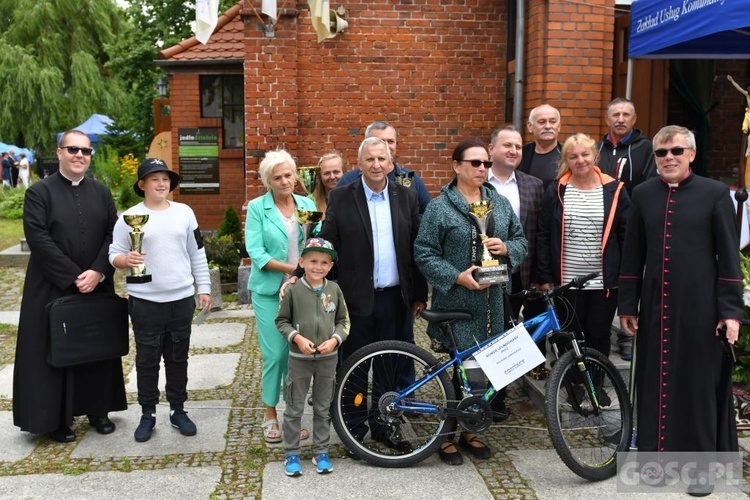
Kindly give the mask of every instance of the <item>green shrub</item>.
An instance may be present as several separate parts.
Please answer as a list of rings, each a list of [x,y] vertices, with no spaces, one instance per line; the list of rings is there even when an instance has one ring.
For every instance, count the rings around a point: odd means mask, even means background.
[[[231,236],[236,243],[242,240],[241,226],[239,216],[234,207],[228,206],[225,212],[224,218],[217,232],[217,236]]]
[[[23,218],[23,205],[25,193],[25,189],[16,189],[4,188],[0,190],[0,216],[5,219],[15,220]]]
[[[750,327],[741,326],[739,338],[735,344],[734,348],[737,361],[734,366],[733,377],[733,382],[741,384],[745,388],[750,390]],[[748,305],[750,301],[750,256],[741,252],[740,258],[741,269],[743,274],[745,307],[745,318],[750,318],[750,306]]]
[[[204,238],[204,243],[208,262],[210,267],[218,267],[220,271],[221,281],[224,283],[233,283],[237,282],[238,276],[238,269],[240,261],[240,255],[235,242],[234,238],[228,235],[222,236],[209,236]]]
[[[133,187],[133,183],[129,185],[122,185],[119,189],[115,197],[115,201],[118,208],[122,210],[126,209],[138,203],[143,200],[135,193]]]

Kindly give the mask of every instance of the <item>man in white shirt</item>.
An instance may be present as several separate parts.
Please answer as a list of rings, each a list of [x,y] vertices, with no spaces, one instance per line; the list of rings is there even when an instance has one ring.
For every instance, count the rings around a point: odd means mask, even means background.
[[[502,195],[508,198],[515,213],[523,226],[524,234],[528,242],[528,256],[512,273],[511,290],[515,292],[537,284],[533,276],[536,242],[536,229],[539,209],[543,192],[543,181],[518,169],[523,157],[522,137],[515,127],[508,125],[493,132],[488,149],[492,162],[492,166],[488,173],[488,181]],[[543,304],[533,300],[525,302],[521,299],[511,299],[512,311],[507,311],[514,319],[518,318],[522,304],[524,308],[524,317],[530,318],[539,314],[544,310]],[[546,378],[546,370],[543,366],[532,371],[532,376]]]

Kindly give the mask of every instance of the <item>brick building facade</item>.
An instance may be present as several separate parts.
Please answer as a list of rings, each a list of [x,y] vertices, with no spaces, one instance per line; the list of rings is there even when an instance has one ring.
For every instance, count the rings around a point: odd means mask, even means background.
[[[342,34],[318,44],[305,0],[286,3],[275,27],[275,37],[267,38],[250,2],[260,12],[260,0],[244,0],[222,14],[213,36],[205,46],[192,38],[161,52],[158,64],[169,71],[173,165],[178,166],[178,129],[185,127],[220,127],[219,151],[220,177],[218,194],[188,194],[177,191],[176,198],[193,206],[203,228],[217,228],[228,205],[240,209],[244,202],[264,192],[256,171],[265,151],[279,147],[288,148],[300,166],[316,164],[319,157],[333,148],[343,153],[347,169],[356,168],[356,152],[368,122],[387,119],[399,131],[398,161],[418,171],[433,195],[451,178],[450,157],[453,148],[463,137],[480,136],[487,140],[493,129],[508,122],[513,110],[515,0],[405,0],[398,2],[347,1],[330,3],[332,10],[344,5],[349,28]],[[526,0],[525,51],[522,105],[524,126],[530,109],[546,101],[562,111],[562,136],[581,131],[598,138],[606,131],[603,117],[606,104],[613,96],[615,0]],[[226,148],[223,118],[202,116],[201,79],[207,75],[242,75],[244,134],[241,148]]]

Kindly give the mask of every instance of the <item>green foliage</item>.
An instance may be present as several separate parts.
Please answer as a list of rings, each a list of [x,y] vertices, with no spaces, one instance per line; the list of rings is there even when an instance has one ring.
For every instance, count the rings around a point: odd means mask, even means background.
[[[116,203],[118,208],[123,210],[135,205],[141,201],[142,201],[142,198],[138,197],[133,188],[134,181],[128,185],[124,184],[117,190]]]
[[[741,384],[750,391],[750,327],[741,326],[739,338],[734,347],[737,361],[734,367],[733,382]],[[745,318],[750,318],[750,306],[747,305],[750,301],[750,255],[742,253],[740,253],[740,261],[743,277],[745,308]]]
[[[25,189],[17,189],[3,188],[0,191],[0,213],[4,219],[8,219],[13,220],[22,219],[23,215],[23,205],[25,193]]]
[[[117,149],[111,145],[105,144],[96,148],[96,155],[92,161],[92,170],[96,178],[110,188],[118,210],[124,210],[138,203],[140,199],[134,192],[132,187],[136,180],[135,170],[140,160],[129,154],[120,156]]]
[[[225,283],[235,283],[238,279],[238,268],[240,263],[241,255],[240,247],[241,247],[242,236],[240,220],[237,212],[232,206],[228,206],[225,212],[224,218],[215,236],[206,237],[204,240],[207,258],[211,267],[218,267],[220,271],[221,281]]]
[[[236,243],[242,240],[242,231],[239,216],[235,208],[231,206],[228,206],[225,212],[224,218],[217,231],[217,236],[231,236]]]
[[[104,68],[109,57],[105,47],[117,40],[125,21],[122,11],[110,0],[92,0],[71,2],[67,0],[17,0],[2,2],[4,23],[0,39],[0,89],[0,136],[23,146],[50,151],[55,141],[55,133],[72,127],[86,119],[94,112],[107,114],[123,106],[125,94],[118,78]]]
[[[126,156],[129,154],[134,154],[138,157],[144,157],[147,150],[147,145],[142,142],[135,133],[124,128],[121,124],[123,120],[113,118],[115,122],[107,127],[107,135],[102,137],[102,144],[97,147],[97,151],[103,148],[109,149],[117,158]],[[118,113],[114,113],[116,118]]]
[[[167,74],[154,64],[160,50],[170,47],[192,36],[191,25],[195,20],[194,2],[186,2],[182,0],[130,0],[126,13],[130,23],[118,39],[107,48],[111,57],[107,64],[107,69],[118,75],[128,95],[128,104],[122,108],[122,112],[109,115],[131,133],[133,138],[138,141],[138,148],[128,152],[139,153],[145,151],[153,138],[154,132],[153,100],[156,96],[157,79]],[[236,4],[237,0],[221,0],[219,6],[219,14]]]
[[[240,261],[240,256],[234,238],[228,235],[222,236],[209,236],[204,238],[204,242],[206,254],[210,267],[218,267],[220,271],[221,281],[224,283],[233,283],[237,282],[238,276],[238,269]]]

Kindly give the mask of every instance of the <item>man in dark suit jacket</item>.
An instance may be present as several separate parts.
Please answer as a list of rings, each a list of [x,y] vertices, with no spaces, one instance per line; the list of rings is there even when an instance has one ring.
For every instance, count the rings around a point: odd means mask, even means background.
[[[538,215],[541,199],[543,192],[541,180],[533,176],[521,172],[518,167],[522,159],[521,135],[513,126],[507,126],[495,131],[492,135],[489,148],[490,157],[493,163],[488,176],[488,180],[500,193],[509,199],[523,227],[524,235],[528,242],[528,256],[519,267],[513,270],[513,274],[518,274],[519,282],[519,287],[514,286],[512,290],[516,291],[520,288],[527,288],[535,281],[532,275],[535,256],[535,238]],[[515,310],[516,316],[519,311]]]
[[[334,189],[329,195],[326,217],[319,236],[331,242],[338,253],[338,283],[344,294],[352,321],[349,338],[342,348],[344,359],[357,349],[374,341],[395,338],[402,329],[399,322],[403,321],[405,314],[400,316],[391,311],[386,315],[393,316],[393,328],[375,311],[384,293],[397,299],[391,302],[397,308],[411,308],[416,315],[424,307],[427,297],[426,282],[413,263],[413,243],[418,231],[419,222],[417,197],[414,191],[387,180],[387,174],[393,169],[387,146],[382,140],[372,137],[364,140],[359,150],[359,161],[362,177],[348,185]],[[384,215],[389,215],[391,231],[384,234],[379,225],[372,225],[376,215],[370,212],[377,194],[385,195]],[[382,245],[390,245],[395,264],[389,276],[377,276],[376,271],[387,271],[388,262]],[[382,247],[375,248],[378,241]]]
[[[334,189],[329,195],[326,217],[319,236],[331,242],[338,253],[338,284],[344,295],[350,315],[351,325],[349,337],[340,349],[342,361],[358,349],[375,341],[395,339],[402,340],[404,322],[409,308],[416,317],[425,306],[427,297],[427,284],[413,261],[413,244],[419,228],[419,208],[416,192],[388,180],[387,176],[393,167],[387,143],[378,138],[369,136],[360,145],[358,159],[362,177],[345,186]],[[389,446],[396,448],[409,446],[400,436],[389,434],[371,422],[370,426],[374,438],[383,441]],[[361,439],[368,429],[361,425]]]
[[[522,138],[519,132],[512,126],[505,126],[493,132],[488,150],[493,163],[488,175],[488,180],[500,194],[508,198],[523,227],[524,235],[528,242],[528,256],[512,273],[511,289],[515,292],[537,284],[534,276],[537,222],[543,191],[543,181],[518,169],[523,157]],[[544,304],[536,300],[528,300],[524,302],[521,298],[511,298],[512,311],[506,311],[507,319],[519,317],[521,306],[524,305],[524,318],[530,318],[544,312]],[[547,373],[543,367],[533,369],[532,377],[546,378]],[[543,343],[539,346],[544,351]]]

